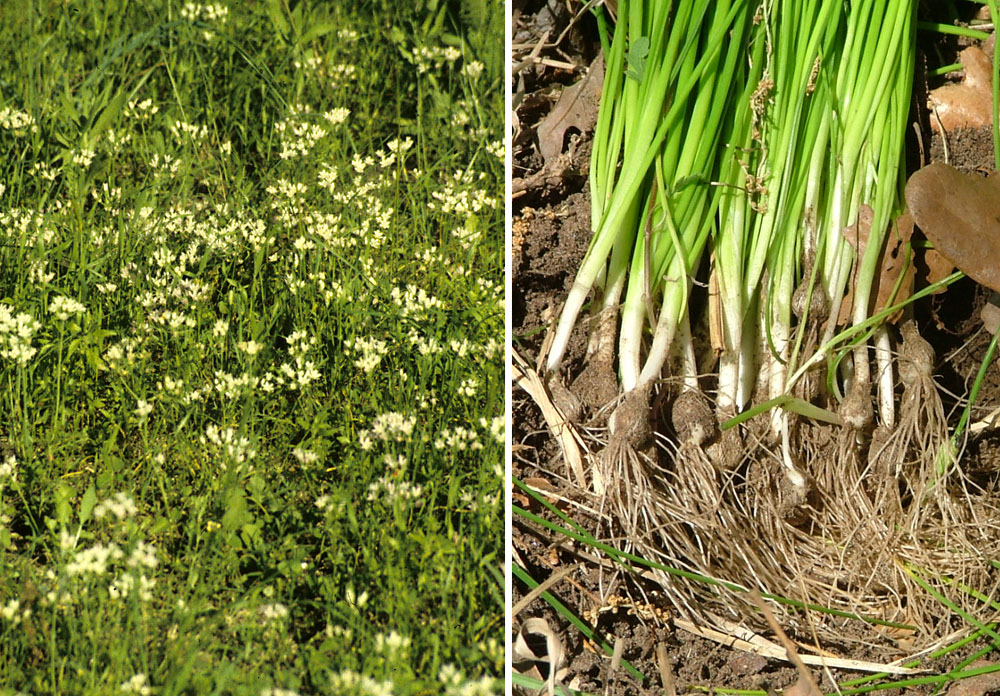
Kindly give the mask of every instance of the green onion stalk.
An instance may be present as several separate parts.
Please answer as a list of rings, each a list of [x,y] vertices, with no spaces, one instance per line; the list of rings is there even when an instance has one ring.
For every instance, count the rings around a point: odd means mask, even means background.
[[[834,100],[834,169],[823,242],[824,252],[823,280],[832,306],[831,317],[837,317],[855,252],[844,240],[843,230],[857,224],[862,204],[871,207],[872,218],[866,246],[857,252],[851,316],[853,325],[861,324],[869,315],[886,234],[902,200],[904,140],[913,74],[916,1],[912,0],[866,0],[852,4],[847,19],[847,34],[837,76]],[[866,427],[871,419],[871,372],[867,334],[855,344],[852,359],[844,371],[848,378],[848,399],[853,399],[854,408],[846,409],[845,420],[856,427]],[[883,326],[876,329],[876,356],[880,366],[879,407],[881,421],[890,426],[894,420],[893,392],[887,329]],[[826,343],[837,330],[833,320],[827,326],[822,342]]]
[[[754,71],[736,112],[735,147],[724,166],[724,181],[730,188],[720,214],[720,225],[714,241],[716,277],[720,291],[724,345],[720,361],[717,407],[720,418],[727,418],[748,403],[757,380],[766,394],[784,393],[784,367],[788,363],[792,324],[792,300],[802,254],[814,245],[802,229],[810,194],[815,195],[810,170],[817,166],[817,157],[802,157],[803,153],[823,151],[822,139],[825,90],[815,88],[814,67],[835,40],[840,0],[761,4],[760,20],[751,50]],[[777,417],[773,428],[782,428]]]
[[[723,197],[719,229],[714,239],[715,271],[721,297],[724,347],[720,362],[718,409],[721,419],[746,406],[755,385],[766,399],[789,393],[794,386],[787,376],[802,362],[806,334],[825,320],[822,345],[834,335],[852,263],[857,263],[851,319],[856,325],[868,318],[886,231],[901,199],[903,142],[912,76],[914,7],[913,1],[866,0],[846,6],[841,0],[815,0],[811,2],[776,2],[763,4],[767,61],[749,108],[745,94],[737,112],[734,139],[741,151],[752,150],[757,158],[753,177],[761,197],[735,192],[745,164],[724,163],[723,178],[733,189]],[[875,330],[882,421],[891,424],[893,411],[889,334],[883,326]],[[844,366],[853,394],[863,395],[870,411],[870,370],[866,335]],[[867,244],[856,256],[843,231],[856,224],[863,204],[874,211]],[[783,411],[772,412],[772,432],[777,436],[788,432]],[[748,133],[747,121],[759,124],[760,134]],[[752,315],[759,319],[759,327],[752,327]]]
[[[607,65],[591,166],[592,222],[595,232],[560,318],[546,366],[551,373],[558,369],[576,319],[592,289],[603,290],[603,306],[615,309],[622,293],[619,363],[622,385],[627,392],[658,377],[672,346],[680,319],[684,316],[693,277],[707,243],[717,205],[718,189],[711,185],[727,109],[735,93],[734,76],[739,69],[742,49],[751,21],[748,0],[671,2],[620,1],[618,21],[606,58]],[[652,331],[652,342],[643,361],[646,331]]]

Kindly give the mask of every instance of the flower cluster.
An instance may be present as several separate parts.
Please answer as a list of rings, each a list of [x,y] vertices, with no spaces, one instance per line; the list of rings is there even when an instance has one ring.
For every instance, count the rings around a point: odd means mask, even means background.
[[[390,442],[406,442],[412,435],[416,420],[416,416],[409,416],[396,412],[388,412],[379,415],[373,420],[370,428],[359,433],[359,445],[362,450],[372,450],[375,441]]]
[[[241,435],[233,428],[220,428],[213,424],[209,424],[204,435],[200,437],[200,442],[204,445],[212,444],[225,458],[230,463],[239,464],[254,458],[258,452],[252,447],[249,439]]]
[[[137,511],[137,507],[132,496],[124,492],[119,492],[113,496],[98,503],[93,510],[93,515],[95,519],[100,520],[108,516],[116,518],[118,520],[123,520],[135,515]]]
[[[49,312],[55,316],[60,321],[67,321],[73,315],[81,314],[86,312],[86,307],[81,303],[75,299],[63,296],[56,296],[49,302]]]
[[[186,2],[181,10],[181,17],[188,21],[223,22],[227,19],[229,12],[229,8],[221,4],[216,3],[202,4],[191,2]]]
[[[349,355],[354,354],[360,355],[353,361],[356,366],[366,373],[370,373],[378,366],[388,350],[387,342],[373,337],[368,338],[364,337],[356,337],[353,342],[348,342],[348,348],[345,352]]]
[[[289,116],[275,124],[274,129],[282,146],[279,155],[283,159],[301,158],[310,154],[318,141],[326,135],[326,130],[317,124],[311,123],[303,117],[307,107],[301,106],[292,110]]]
[[[437,310],[444,308],[444,303],[424,290],[411,284],[407,284],[405,290],[401,290],[397,287],[392,289],[390,294],[393,302],[399,306],[401,316],[418,320],[425,319]]]
[[[37,349],[32,346],[32,339],[35,333],[41,328],[41,324],[30,315],[26,313],[13,314],[13,308],[0,303],[0,357],[11,360],[22,366],[26,365],[37,353]]]
[[[9,106],[5,106],[0,112],[0,127],[12,132],[15,136],[22,136],[28,133],[37,133],[39,129],[34,117],[28,112],[19,110]]]

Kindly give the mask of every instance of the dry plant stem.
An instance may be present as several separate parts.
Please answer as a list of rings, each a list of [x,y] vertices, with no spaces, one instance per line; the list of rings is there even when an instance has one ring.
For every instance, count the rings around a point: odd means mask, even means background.
[[[513,350],[513,361],[514,383],[525,391],[538,405],[549,428],[560,444],[569,470],[570,477],[575,479],[577,484],[583,488],[587,487],[581,452],[583,448],[582,440],[572,423],[568,422],[563,413],[552,403],[544,383],[538,375],[517,352]],[[597,487],[600,483],[595,477],[594,483]]]
[[[521,598],[521,600],[514,605],[511,611],[511,617],[517,617],[522,610],[526,608],[538,597],[550,588],[554,586],[567,576],[580,568],[580,564],[575,564],[563,568],[555,572],[544,581],[526,595]]]
[[[801,679],[808,684],[810,692],[813,696],[824,696],[822,691],[798,654],[793,643],[778,623],[757,589],[752,589],[749,596],[762,612],[770,628],[774,632],[785,649],[790,660],[796,667]]]
[[[666,645],[662,641],[657,643],[656,650],[656,659],[660,674],[662,684],[664,691],[664,696],[677,696],[675,680],[671,664],[667,655]]]

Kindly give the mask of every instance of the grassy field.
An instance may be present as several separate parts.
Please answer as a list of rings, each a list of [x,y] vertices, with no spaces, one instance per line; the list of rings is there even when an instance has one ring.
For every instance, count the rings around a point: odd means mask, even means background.
[[[503,661],[502,501],[504,388],[503,383],[502,2],[261,2],[222,4],[26,0],[0,5],[0,578],[0,693],[63,694],[471,694],[500,692]]]

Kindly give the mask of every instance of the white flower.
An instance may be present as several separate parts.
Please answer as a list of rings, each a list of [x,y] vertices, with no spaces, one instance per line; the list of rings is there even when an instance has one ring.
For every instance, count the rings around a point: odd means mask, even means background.
[[[461,73],[471,80],[474,81],[478,79],[484,70],[484,65],[479,61],[475,60],[465,64],[462,69]]]
[[[136,504],[131,496],[124,492],[119,492],[111,498],[102,501],[96,505],[93,511],[94,518],[99,520],[110,514],[120,520],[125,519],[136,514],[137,510]]]
[[[71,314],[81,314],[86,311],[86,307],[81,303],[75,299],[63,296],[55,296],[49,304],[49,312],[55,315],[58,320],[63,321],[67,321]]]
[[[3,484],[2,479],[8,478],[12,481],[17,480],[17,462],[16,458],[13,454],[9,454],[0,465],[0,487],[1,489]]]
[[[387,636],[380,633],[376,635],[376,651],[382,653],[394,653],[406,651],[411,645],[411,638],[402,636],[395,631],[391,631]]]
[[[153,410],[152,404],[143,399],[139,399],[136,406],[135,413],[140,420],[146,419]]]
[[[212,443],[233,463],[239,464],[255,457],[257,453],[256,449],[251,447],[249,439],[244,436],[239,436],[234,428],[220,428],[213,424],[208,424],[205,435],[199,439],[202,444]]]
[[[130,555],[127,564],[130,567],[136,568],[140,567],[155,568],[158,564],[155,547],[140,539]]]
[[[152,693],[151,689],[147,684],[147,676],[143,673],[137,673],[131,678],[120,685],[120,692],[139,694],[141,696],[146,696]]]
[[[368,599],[368,593],[364,590],[360,595],[356,595],[355,591],[352,586],[348,586],[345,591],[345,601],[349,604],[361,609],[366,606]]]
[[[465,378],[457,390],[459,394],[469,397],[475,396],[479,383],[478,379],[474,377]]]
[[[65,570],[67,575],[76,575],[88,573],[96,575],[102,575],[107,571],[107,567],[110,561],[119,559],[124,555],[120,548],[114,543],[106,545],[100,543],[76,553],[73,558],[66,566]]]
[[[95,156],[96,152],[92,149],[83,148],[74,152],[72,156],[72,162],[80,166],[85,169],[89,167]]]
[[[275,603],[273,604],[265,604],[260,607],[260,614],[265,621],[270,621],[283,619],[287,617],[289,613],[287,607],[281,603]]]
[[[490,435],[500,444],[504,444],[505,440],[505,416],[498,416],[488,421],[485,417],[481,418],[479,422],[483,428],[488,430]]]
[[[20,111],[8,106],[0,110],[0,126],[7,130],[13,131],[16,136],[21,136],[29,131],[34,133],[38,133],[38,126],[32,115],[24,111]]]
[[[293,448],[293,454],[298,461],[303,464],[311,464],[318,461],[318,456],[315,452],[299,447]]]
[[[254,340],[248,341],[241,341],[237,343],[237,348],[244,352],[249,356],[255,356],[264,346]]]
[[[349,355],[351,350],[361,355],[355,360],[354,364],[366,373],[372,372],[380,363],[383,357],[388,352],[388,344],[384,341],[376,338],[356,337],[353,342],[347,341],[348,351],[344,351]]]
[[[21,616],[20,611],[20,601],[13,599],[0,609],[0,617],[16,623],[20,621]]]

